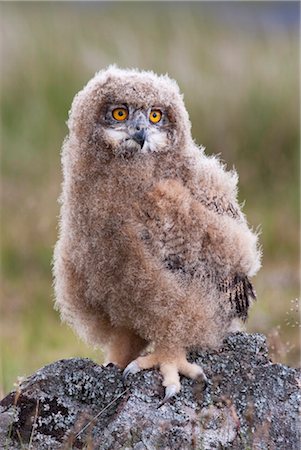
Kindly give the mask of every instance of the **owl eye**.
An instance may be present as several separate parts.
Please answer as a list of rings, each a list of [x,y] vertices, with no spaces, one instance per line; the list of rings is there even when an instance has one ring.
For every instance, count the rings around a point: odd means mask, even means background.
[[[149,118],[152,123],[157,123],[161,120],[162,116],[162,114],[160,110],[152,110],[150,113],[150,114]]]
[[[113,118],[118,121],[124,121],[128,116],[128,112],[126,108],[117,108],[113,110],[112,113]]]

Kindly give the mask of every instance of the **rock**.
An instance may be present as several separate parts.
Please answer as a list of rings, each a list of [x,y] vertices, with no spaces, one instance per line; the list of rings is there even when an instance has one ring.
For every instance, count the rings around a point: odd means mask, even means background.
[[[0,414],[0,448],[12,450],[24,448],[41,449],[138,450],[173,449],[256,449],[299,450],[298,413],[301,395],[298,386],[299,370],[270,362],[268,358],[265,336],[257,334],[233,333],[225,340],[221,349],[217,351],[194,351],[190,353],[190,360],[202,365],[210,381],[206,388],[186,378],[182,378],[182,392],[168,403],[162,404],[163,392],[160,374],[155,370],[147,371],[131,376],[123,384],[121,371],[112,364],[106,367],[100,366],[88,359],[73,358],[59,361],[44,367],[21,383],[19,390],[10,393],[1,401]]]

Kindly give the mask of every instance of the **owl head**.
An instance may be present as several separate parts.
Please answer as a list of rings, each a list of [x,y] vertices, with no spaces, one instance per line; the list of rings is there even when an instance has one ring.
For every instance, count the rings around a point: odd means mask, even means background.
[[[114,157],[126,159],[141,157],[158,152],[174,152],[186,147],[190,138],[190,122],[177,83],[166,75],[160,76],[148,71],[124,70],[111,66],[105,70],[98,72],[76,96],[73,102],[68,123],[70,134],[70,139],[76,139],[82,151],[95,152],[100,158],[109,159]]]

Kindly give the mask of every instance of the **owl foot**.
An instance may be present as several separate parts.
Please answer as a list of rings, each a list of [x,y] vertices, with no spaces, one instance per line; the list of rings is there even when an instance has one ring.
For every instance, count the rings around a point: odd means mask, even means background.
[[[137,362],[135,360],[133,361],[127,365],[123,372],[123,379],[126,380],[130,373],[131,374],[135,374],[139,372],[141,370]]]
[[[190,363],[187,361],[185,352],[181,351],[173,358],[165,353],[155,351],[152,354],[140,357],[128,364],[123,373],[123,378],[126,379],[131,374],[135,374],[142,370],[157,367],[158,366],[163,377],[163,385],[165,388],[165,396],[161,406],[180,391],[181,387],[179,373],[187,377],[203,383],[205,388],[207,384],[207,378],[202,368],[194,363]]]

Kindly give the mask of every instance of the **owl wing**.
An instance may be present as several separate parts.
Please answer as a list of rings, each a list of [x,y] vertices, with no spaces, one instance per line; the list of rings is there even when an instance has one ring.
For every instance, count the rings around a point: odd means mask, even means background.
[[[250,299],[255,300],[256,298],[256,294],[252,284],[246,274],[236,274],[225,278],[218,281],[217,286],[219,291],[225,293],[231,303],[233,310],[235,310],[235,315],[245,321],[247,319],[249,306],[250,304]]]
[[[164,264],[166,268],[174,273],[185,277],[196,278],[201,277],[209,279],[216,287],[221,294],[226,296],[226,297],[230,302],[235,315],[245,321],[248,315],[248,311],[250,304],[250,300],[256,300],[256,294],[254,288],[247,275],[238,272],[230,273],[226,276],[220,275],[218,269],[210,268],[206,267],[206,261],[197,258],[194,264],[187,264],[182,255],[186,252],[181,249],[179,253],[176,248],[169,245],[169,254],[164,259]]]
[[[143,217],[144,227],[141,234],[141,238],[150,249],[155,257],[159,259],[164,268],[179,277],[187,279],[205,278],[210,280],[217,289],[231,304],[234,315],[244,320],[247,316],[250,300],[256,298],[254,289],[247,275],[238,262],[240,257],[230,241],[226,241],[235,238],[235,231],[225,230],[224,225],[232,221],[239,227],[240,216],[233,206],[223,209],[205,203],[195,199],[188,189],[179,182],[174,180],[167,180],[160,183],[149,193],[141,209]],[[226,216],[226,222],[219,220],[222,216]],[[217,197],[214,204],[219,205],[219,201]],[[227,233],[231,234],[227,239]]]

